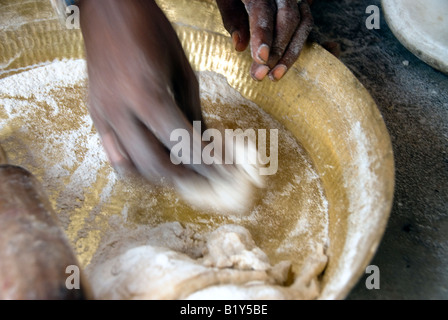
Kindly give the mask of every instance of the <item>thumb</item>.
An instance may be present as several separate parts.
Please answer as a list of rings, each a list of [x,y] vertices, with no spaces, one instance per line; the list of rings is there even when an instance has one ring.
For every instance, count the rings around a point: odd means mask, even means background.
[[[245,6],[241,0],[216,0],[218,7],[220,11],[224,26],[230,34],[232,38],[235,50],[240,51],[244,51],[247,47],[249,43],[250,39],[250,35],[249,22],[248,15]]]

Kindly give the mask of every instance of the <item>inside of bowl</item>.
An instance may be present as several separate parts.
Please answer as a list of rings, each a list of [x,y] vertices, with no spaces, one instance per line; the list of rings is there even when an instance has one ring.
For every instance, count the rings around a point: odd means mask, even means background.
[[[213,71],[224,75],[231,86],[238,90],[241,95],[257,104],[287,128],[306,149],[319,173],[329,204],[329,229],[328,264],[322,276],[323,288],[320,299],[334,299],[343,298],[357,281],[374,254],[384,231],[391,207],[394,185],[394,165],[390,139],[382,118],[373,100],[366,90],[346,67],[334,57],[315,44],[307,45],[297,62],[280,83],[272,83],[267,80],[257,83],[251,79],[248,71],[251,63],[249,52],[235,53],[226,32],[221,23],[219,13],[213,1],[196,1],[179,0],[174,7],[171,2],[159,0],[159,4],[173,23],[193,68],[199,71]],[[5,77],[55,59],[83,57],[83,45],[80,31],[63,29],[47,1],[31,2],[15,2],[16,8],[22,14],[8,16],[9,10],[1,10],[0,21],[12,21],[0,31],[0,78]]]
[[[190,60],[197,70],[213,70],[226,76],[230,84],[240,91],[242,95],[253,101],[286,126],[304,146],[311,156],[320,174],[329,203],[329,262],[323,276],[322,299],[343,298],[364,272],[380,241],[387,222],[392,202],[394,186],[394,169],[393,154],[389,135],[375,103],[365,88],[341,62],[316,44],[306,47],[297,62],[279,85],[264,81],[260,83],[251,82],[248,72],[251,62],[249,54],[243,55],[235,54],[221,24],[209,22],[220,20],[219,14],[211,1],[188,2],[192,11],[178,11],[165,2],[160,2],[170,19],[183,27],[178,29],[180,38]],[[194,14],[204,3],[207,9],[204,17],[203,30],[197,30],[198,19]],[[197,43],[204,43],[203,47],[198,47]],[[226,48],[218,52],[214,48]],[[205,54],[209,59],[200,59]]]

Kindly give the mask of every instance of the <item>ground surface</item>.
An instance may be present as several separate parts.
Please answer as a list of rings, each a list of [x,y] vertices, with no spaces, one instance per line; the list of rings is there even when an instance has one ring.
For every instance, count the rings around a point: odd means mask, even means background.
[[[385,234],[376,255],[371,263],[378,266],[380,270],[380,290],[368,290],[365,285],[366,276],[362,277],[346,299],[448,299],[448,92],[448,76],[435,70],[421,61],[400,44],[388,27],[379,1],[371,0],[316,0],[313,9],[315,25],[311,38],[321,43],[328,41],[338,42],[341,47],[340,60],[347,66],[369,91],[375,100],[389,130],[394,150],[396,165],[396,187],[394,204]],[[377,5],[380,9],[380,29],[370,31],[366,26],[365,22],[369,15],[365,13],[368,5]]]

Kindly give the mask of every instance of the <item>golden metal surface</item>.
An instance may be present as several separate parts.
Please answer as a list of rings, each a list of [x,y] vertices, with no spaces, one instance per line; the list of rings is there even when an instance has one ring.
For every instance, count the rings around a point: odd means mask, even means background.
[[[328,248],[329,262],[323,275],[321,299],[343,299],[359,278],[375,253],[384,231],[391,208],[394,186],[394,166],[391,142],[382,118],[374,102],[367,91],[343,64],[316,44],[307,45],[297,62],[281,82],[273,83],[268,80],[258,83],[249,77],[250,53],[236,53],[224,28],[218,11],[213,1],[187,0],[157,1],[174,25],[192,66],[199,71],[212,71],[220,73],[245,97],[258,105],[289,130],[305,149],[319,175],[328,203]],[[110,216],[122,214],[124,204],[132,224],[180,220],[184,223],[196,223],[208,228],[230,221],[217,216],[199,214],[183,204],[172,205],[176,200],[174,194],[138,183],[114,182],[110,197],[103,202],[104,191],[110,189],[113,173],[109,165],[99,157],[94,177],[80,193],[70,194],[74,198],[79,197],[77,206],[68,208],[59,200],[73,190],[61,187],[70,185],[79,170],[88,151],[88,137],[79,137],[76,151],[80,161],[66,166],[66,175],[51,177],[54,184],[46,183],[47,192],[82,262],[86,265],[97,248],[103,234],[109,227]],[[0,0],[0,79],[16,74],[55,59],[84,57],[80,30],[67,30],[61,26],[48,1],[16,1]],[[6,120],[7,125],[0,128],[0,143],[7,152],[10,162],[25,166],[41,180],[48,180],[48,167],[62,161],[64,157],[62,143],[66,133],[86,124],[80,120],[87,115],[83,94],[84,82],[74,87],[62,87],[50,94],[59,99],[60,115],[52,115],[47,106],[30,98],[26,101],[37,106],[36,112],[9,119],[0,104],[0,119]],[[276,229],[267,227],[275,218],[262,220],[249,226],[257,243],[271,255],[275,255],[275,248],[269,248],[269,243],[278,243],[284,240],[285,226],[296,223],[301,213],[293,205]],[[297,196],[302,202],[306,200],[315,203],[316,186],[303,188]],[[45,154],[45,147],[54,139],[53,153]],[[324,225],[318,221],[309,231],[311,235]],[[291,244],[299,253],[302,242]],[[303,164],[297,161],[297,171],[303,170]],[[148,206],[152,203],[151,214],[148,218]],[[22,130],[26,123],[30,130]],[[29,150],[43,150],[34,154]],[[153,203],[161,197],[166,200]],[[288,161],[294,164],[292,156]]]

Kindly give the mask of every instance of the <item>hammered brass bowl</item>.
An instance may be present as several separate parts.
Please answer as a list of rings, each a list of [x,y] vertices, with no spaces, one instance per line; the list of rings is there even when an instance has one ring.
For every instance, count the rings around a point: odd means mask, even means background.
[[[307,44],[297,62],[280,83],[273,83],[268,80],[258,83],[251,79],[248,72],[251,61],[249,53],[237,53],[233,50],[230,38],[223,26],[214,0],[159,0],[159,4],[173,23],[193,68],[199,71],[213,71],[224,75],[230,84],[246,98],[254,102],[287,128],[302,145],[311,158],[321,180],[328,203],[328,264],[322,276],[322,290],[319,299],[344,299],[361,276],[372,258],[382,237],[391,210],[394,188],[394,162],[390,138],[381,115],[369,93],[342,63],[316,44]],[[0,79],[32,69],[49,61],[66,58],[75,59],[84,57],[81,31],[65,29],[56,17],[48,1],[12,1],[2,0],[0,4]],[[95,250],[100,236],[100,230],[86,230],[84,236],[80,236],[81,229],[85,228],[88,212],[96,212],[95,219],[108,214],[98,203],[103,189],[109,187],[104,177],[111,172],[105,163],[100,164],[105,167],[91,183],[67,225],[66,231],[79,253],[80,260],[87,263]],[[46,168],[40,166],[36,155],[34,164],[24,162],[21,151],[13,148],[12,144],[22,143],[25,150],[33,141],[33,134],[20,131],[21,123],[16,119],[8,119],[4,111],[0,109],[0,119],[7,125],[0,128],[0,140],[12,162],[33,166],[33,172],[40,178],[44,178]],[[62,191],[47,183],[46,187],[57,212],[64,210],[58,199]],[[74,126],[77,119],[85,115],[86,111],[70,110]],[[76,171],[75,165],[62,180],[68,184]],[[62,133],[67,130],[65,120],[53,120],[61,122],[57,129]],[[79,154],[81,160],[87,151],[83,149]],[[51,113],[38,116],[51,118]]]

